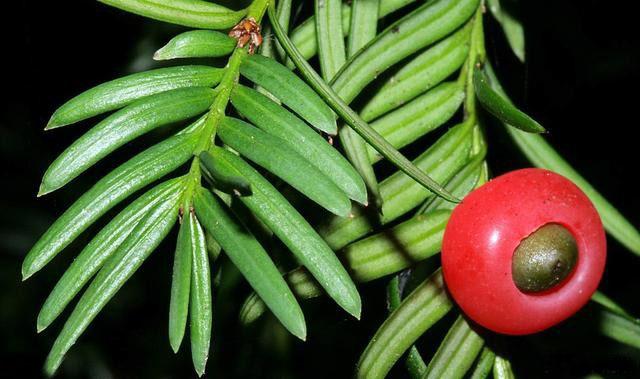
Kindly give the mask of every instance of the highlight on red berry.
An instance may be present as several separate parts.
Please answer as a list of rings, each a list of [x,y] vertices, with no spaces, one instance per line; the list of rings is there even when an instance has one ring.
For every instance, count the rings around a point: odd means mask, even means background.
[[[529,168],[511,172],[496,178],[469,194],[454,210],[445,230],[442,249],[442,265],[446,286],[458,305],[471,320],[495,332],[513,335],[522,335],[542,331],[567,319],[585,305],[596,290],[603,273],[606,259],[606,241],[603,226],[595,207],[583,192],[569,180],[553,172],[541,169]]]

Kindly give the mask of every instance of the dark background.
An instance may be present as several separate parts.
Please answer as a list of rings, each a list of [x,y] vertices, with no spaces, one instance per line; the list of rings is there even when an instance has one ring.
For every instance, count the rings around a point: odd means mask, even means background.
[[[102,165],[64,189],[39,200],[35,197],[40,179],[48,164],[90,123],[45,133],[41,130],[56,107],[83,90],[107,80],[149,68],[153,51],[180,29],[129,15],[92,1],[37,1],[3,6],[2,45],[2,99],[0,103],[0,189],[0,354],[4,376],[39,377],[44,359],[63,322],[58,321],[40,335],[35,335],[35,317],[47,294],[81,244],[74,245],[28,282],[20,282],[20,266],[23,256],[48,225],[86,188],[110,168]],[[638,156],[638,94],[640,83],[640,35],[633,1],[522,2],[521,14],[526,29],[527,65],[520,64],[510,53],[495,22],[487,22],[488,48],[496,69],[515,101],[548,129],[550,142],[635,225],[640,225],[640,203],[637,196]],[[247,291],[246,286],[219,296],[215,304],[213,349],[208,370],[220,377],[349,377],[357,358],[384,316],[383,282],[364,286],[365,305],[363,322],[350,321],[327,301],[319,300],[304,306],[310,331],[307,344],[294,341],[276,327],[268,327],[269,319],[248,330],[237,325],[237,309]],[[166,331],[170,274],[173,245],[169,243],[162,245],[99,316],[69,354],[59,377],[178,378],[193,376],[187,339],[176,357],[170,350]],[[511,354],[517,373],[525,377],[582,377],[595,371],[608,377],[640,377],[640,354],[589,332],[588,310],[562,326],[539,336],[498,341]],[[614,241],[609,239],[609,263],[601,288],[635,314],[639,314],[640,261]],[[528,165],[500,128],[489,128],[490,164],[495,174]]]

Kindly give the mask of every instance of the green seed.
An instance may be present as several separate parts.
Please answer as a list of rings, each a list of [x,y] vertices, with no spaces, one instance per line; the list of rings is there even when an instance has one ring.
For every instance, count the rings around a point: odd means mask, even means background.
[[[572,234],[563,226],[556,224],[547,224],[537,230],[523,240],[514,252],[512,263],[512,277],[517,287],[523,292],[539,292],[552,288],[568,276],[574,268],[578,258],[578,251],[577,244]]]

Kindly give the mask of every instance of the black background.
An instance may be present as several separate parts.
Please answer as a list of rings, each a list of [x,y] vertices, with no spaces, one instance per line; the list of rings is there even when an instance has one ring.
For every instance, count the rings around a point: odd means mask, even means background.
[[[101,166],[67,188],[39,200],[35,196],[42,173],[50,162],[89,124],[46,133],[41,130],[56,107],[83,90],[107,80],[151,67],[151,53],[180,28],[169,27],[115,10],[93,1],[36,1],[2,6],[1,76],[0,153],[3,159],[0,174],[0,352],[4,374],[39,377],[44,358],[62,324],[60,320],[41,335],[35,334],[35,320],[40,305],[74,253],[65,252],[46,269],[24,284],[19,281],[22,257],[54,218],[109,167]],[[513,99],[549,130],[548,140],[635,225],[640,225],[640,204],[637,193],[638,161],[638,89],[640,85],[640,36],[634,2],[602,1],[522,2],[521,14],[526,28],[527,64],[523,66],[510,54],[499,28],[492,22],[487,23],[488,49],[497,70]],[[208,370],[220,377],[348,377],[362,349],[383,318],[384,297],[381,283],[364,286],[365,304],[363,322],[350,321],[327,301],[312,302],[305,310],[310,327],[309,343],[303,344],[282,336],[276,328],[242,329],[234,316],[245,289],[217,302],[226,302],[225,312],[214,313],[214,350]],[[187,342],[175,358],[169,347],[166,330],[172,243],[163,245],[106,308],[72,350],[62,370],[60,377],[187,377],[192,375]],[[525,377],[581,377],[594,371],[612,377],[640,377],[639,355],[590,333],[584,336],[578,319],[539,336],[501,341],[512,356],[517,373]],[[634,313],[639,315],[640,261],[610,238],[609,263],[601,288]],[[495,175],[527,164],[500,128],[489,128],[490,164]]]

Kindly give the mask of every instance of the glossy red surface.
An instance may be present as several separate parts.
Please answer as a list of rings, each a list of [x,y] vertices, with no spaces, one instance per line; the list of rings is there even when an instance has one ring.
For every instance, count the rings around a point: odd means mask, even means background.
[[[544,330],[568,318],[586,304],[597,287],[604,271],[606,256],[606,244],[605,233],[598,213],[586,195],[568,179],[547,170],[531,168],[514,171],[494,179],[471,193],[454,209],[444,234],[442,250],[442,263],[445,282],[450,293],[466,315],[479,324],[496,332],[514,335],[530,334]],[[512,255],[520,241],[547,223],[556,223],[564,226],[573,234],[578,246],[578,262],[572,273],[562,282],[553,288],[541,293],[526,294],[517,289],[512,279]]]

